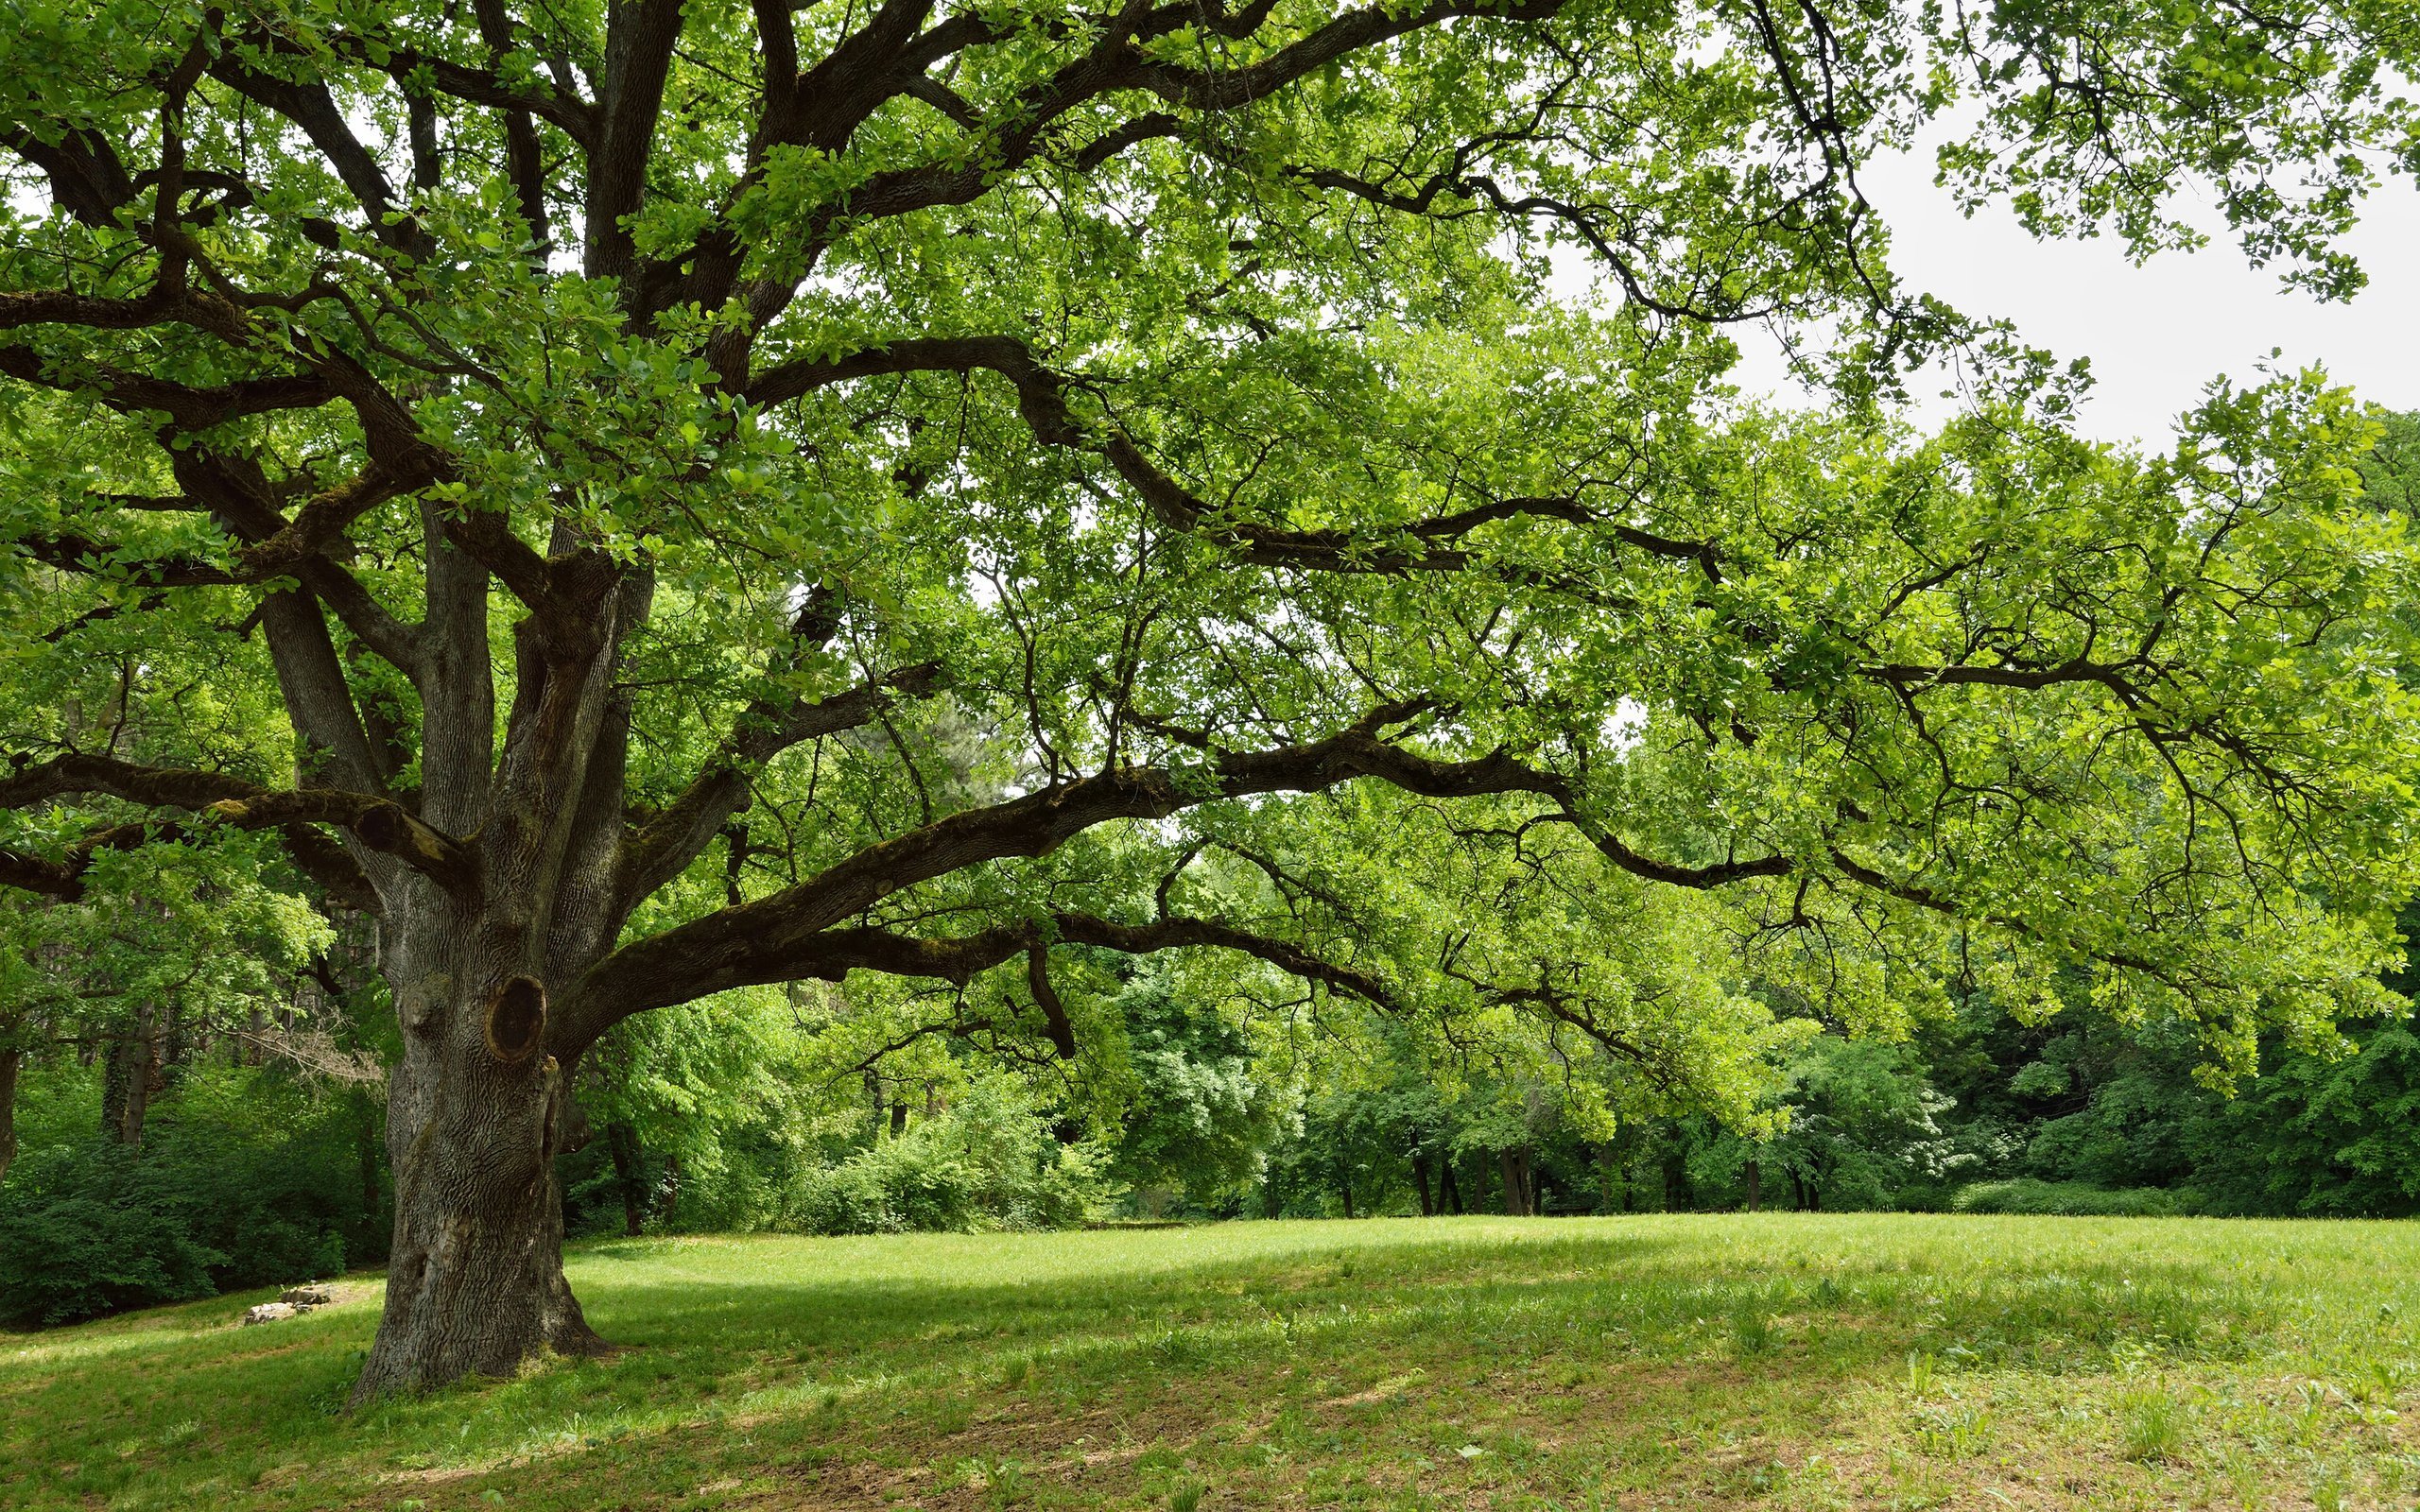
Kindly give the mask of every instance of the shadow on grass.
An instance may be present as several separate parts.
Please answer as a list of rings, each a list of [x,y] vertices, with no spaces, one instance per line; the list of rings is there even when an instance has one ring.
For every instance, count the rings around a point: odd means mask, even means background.
[[[1613,1328],[1668,1343],[1744,1310],[1894,1322],[1911,1345],[1990,1358],[2054,1340],[2063,1348],[2230,1349],[2274,1319],[2266,1308],[2250,1312],[2232,1274],[2193,1259],[2072,1261],[2030,1271],[2021,1258],[2002,1254],[1968,1263],[1847,1257],[1816,1270],[1807,1254],[1717,1259],[1671,1235],[1609,1229],[1565,1238],[1467,1236],[1438,1244],[1419,1236],[1337,1251],[1333,1244],[1133,1270],[1132,1256],[1107,1250],[1009,1281],[980,1280],[985,1241],[960,1238],[968,1266],[953,1274],[871,1275],[854,1268],[846,1242],[830,1242],[822,1275],[750,1279],[741,1246],[710,1284],[649,1276],[646,1246],[615,1246],[589,1252],[574,1271],[594,1320],[614,1340],[643,1349],[727,1348],[745,1337],[760,1350],[838,1363],[859,1359],[889,1374],[932,1346],[1011,1349],[1149,1332],[1249,1332],[1274,1320],[1299,1330],[1347,1315],[1357,1329],[1419,1332],[1447,1322],[1509,1347],[1544,1345],[1577,1327]],[[1007,1235],[990,1244],[1023,1249],[1053,1241]]]

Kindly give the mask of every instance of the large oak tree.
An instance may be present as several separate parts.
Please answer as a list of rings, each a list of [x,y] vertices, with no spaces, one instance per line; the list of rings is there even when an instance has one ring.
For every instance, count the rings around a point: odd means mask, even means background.
[[[1000,967],[1043,1042],[1077,1049],[1049,971],[1054,948],[1235,951],[1385,1007],[1453,992],[1632,1049],[1566,959],[1614,916],[1582,901],[1427,958],[1346,927],[1387,883],[1313,906],[1302,848],[1424,865],[1391,827],[1298,796],[1375,783],[1495,836],[1531,879],[1720,893],[1811,993],[1880,945],[2094,971],[2109,1003],[2206,1019],[2222,1049],[2273,1022],[2320,1024],[2392,943],[2409,714],[2393,680],[2408,564],[2395,526],[2351,502],[2365,424],[2342,398],[2296,381],[2219,397],[2171,457],[2149,462],[2066,440],[2037,365],[1894,284],[1857,165],[1955,110],[1974,129],[1944,161],[1965,193],[2008,196],[2043,231],[2108,226],[2145,249],[2178,239],[2163,186],[2198,175],[2260,255],[2328,293],[2358,276],[2328,245],[2409,121],[2379,72],[2411,40],[2363,6],[1918,5],[1615,0],[334,0],[310,6],[84,0],[13,8],[0,24],[0,513],[11,640],[0,881],[62,901],[86,896],[113,854],[223,827],[272,833],[332,904],[374,911],[403,1050],[389,1091],[398,1214],[385,1316],[359,1391],[410,1388],[597,1345],[563,1279],[552,1157],[575,1135],[567,1087],[584,1051],[628,1018],[732,988],[868,971],[964,983]],[[1789,330],[1850,420],[1765,417],[1718,388],[1738,320]],[[1988,374],[1978,416],[1919,444],[1876,419],[1908,362],[1948,352]],[[1192,876],[1215,839],[1309,910],[1238,921]],[[127,713],[102,731],[60,711],[112,690]]]

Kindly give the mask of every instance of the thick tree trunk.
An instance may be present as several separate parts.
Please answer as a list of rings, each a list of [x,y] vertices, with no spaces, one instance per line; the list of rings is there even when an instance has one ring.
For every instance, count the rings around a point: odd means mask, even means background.
[[[14,1121],[14,1107],[23,1053],[20,1049],[0,1049],[0,1180],[4,1180],[17,1150],[17,1138]]]
[[[1442,1163],[1442,1197],[1449,1212],[1458,1215],[1465,1213],[1467,1210],[1457,1181],[1455,1158],[1449,1153]]]
[[[554,1162],[569,1122],[568,1072],[544,1051],[544,993],[537,979],[498,969],[521,953],[495,949],[494,934],[433,887],[413,885],[406,905],[389,912],[386,967],[404,1034],[403,1054],[390,1077],[388,1138],[395,1185],[393,1239],[383,1321],[353,1396],[356,1403],[386,1394],[422,1390],[469,1374],[510,1375],[544,1351],[593,1355],[606,1347],[588,1326],[562,1273],[562,1206]]]
[[[1745,1162],[1745,1210],[1751,1212],[1759,1211],[1761,1195],[1761,1173],[1758,1161],[1752,1158]]]
[[[1429,1158],[1426,1152],[1414,1152],[1410,1162],[1414,1177],[1421,1216],[1427,1217],[1435,1215],[1435,1206],[1432,1199]]]

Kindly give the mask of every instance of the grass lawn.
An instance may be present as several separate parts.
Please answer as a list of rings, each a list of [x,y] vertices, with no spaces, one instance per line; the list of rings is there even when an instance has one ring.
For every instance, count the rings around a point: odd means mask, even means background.
[[[1174,1507],[1299,1505],[1530,1508],[2411,1508],[2420,1502],[2420,1434],[2395,1409],[2420,1396],[2420,1225],[1782,1214],[1241,1224],[1186,1230],[848,1239],[689,1238],[591,1245],[571,1264],[593,1322],[627,1350],[343,1418],[336,1410],[376,1320],[376,1279],[354,1278],[341,1304],[285,1324],[236,1329],[254,1293],[34,1335],[0,1334],[0,1505],[52,1507]]]

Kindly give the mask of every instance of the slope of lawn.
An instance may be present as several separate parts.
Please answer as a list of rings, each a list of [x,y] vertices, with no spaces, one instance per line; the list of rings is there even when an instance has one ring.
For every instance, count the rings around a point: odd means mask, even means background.
[[[344,1417],[336,1410],[375,1322],[376,1279],[354,1278],[340,1305],[275,1326],[233,1326],[257,1293],[38,1334],[0,1334],[0,1505],[95,1507],[1190,1507],[2411,1508],[2420,1497],[2420,1438],[2396,1407],[2420,1404],[2420,1225],[1778,1214],[1545,1220],[1384,1220],[1038,1235],[649,1239],[584,1247],[572,1268],[594,1322],[625,1351]]]

